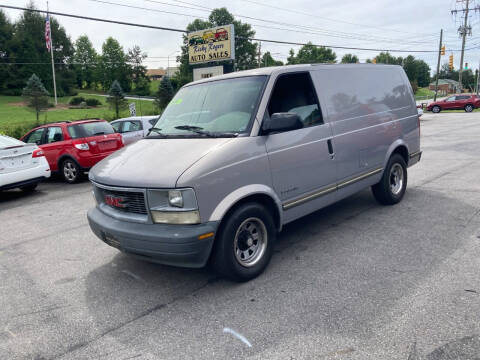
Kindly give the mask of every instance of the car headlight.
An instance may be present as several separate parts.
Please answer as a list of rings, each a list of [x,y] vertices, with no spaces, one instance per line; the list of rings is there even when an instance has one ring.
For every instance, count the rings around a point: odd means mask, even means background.
[[[196,198],[194,190],[190,188],[184,189],[159,190],[149,189],[147,193],[148,202],[153,222],[157,223],[172,224],[195,224],[200,223],[200,217]]]

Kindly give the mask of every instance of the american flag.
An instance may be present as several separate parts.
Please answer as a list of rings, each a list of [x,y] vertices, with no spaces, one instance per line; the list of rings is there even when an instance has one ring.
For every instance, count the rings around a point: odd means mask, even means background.
[[[51,36],[50,19],[49,15],[48,13],[45,22],[45,36],[46,46],[48,51],[51,51]]]

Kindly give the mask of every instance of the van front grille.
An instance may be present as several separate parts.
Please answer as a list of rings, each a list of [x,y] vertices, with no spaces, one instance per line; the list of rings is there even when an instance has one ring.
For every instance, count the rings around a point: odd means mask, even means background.
[[[125,191],[119,191],[107,189],[99,188],[98,189],[102,195],[102,202],[114,209],[120,211],[138,214],[147,215],[147,212],[145,200],[145,196],[143,192]]]

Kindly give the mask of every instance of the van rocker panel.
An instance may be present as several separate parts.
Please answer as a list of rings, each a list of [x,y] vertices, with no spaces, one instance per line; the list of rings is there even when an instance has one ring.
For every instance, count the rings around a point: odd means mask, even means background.
[[[211,222],[195,225],[151,224],[142,224],[117,220],[104,214],[97,207],[88,211],[87,216],[90,226],[95,235],[107,244],[124,252],[139,256],[148,261],[169,265],[192,268],[200,268],[206,265],[213,246],[214,236],[199,240],[198,236],[212,232],[215,233],[218,227],[219,222]]]

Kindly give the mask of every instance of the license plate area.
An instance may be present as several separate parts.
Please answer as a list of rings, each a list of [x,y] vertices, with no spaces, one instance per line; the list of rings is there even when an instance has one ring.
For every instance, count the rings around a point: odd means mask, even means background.
[[[23,167],[27,166],[31,164],[31,155],[29,154],[25,154],[27,155],[23,155],[11,157],[7,157],[3,159],[2,159],[6,164],[8,168],[16,168]]]
[[[99,142],[98,144],[99,150],[104,151],[111,150],[115,149],[116,145],[116,140],[109,140],[111,141],[107,141]]]

